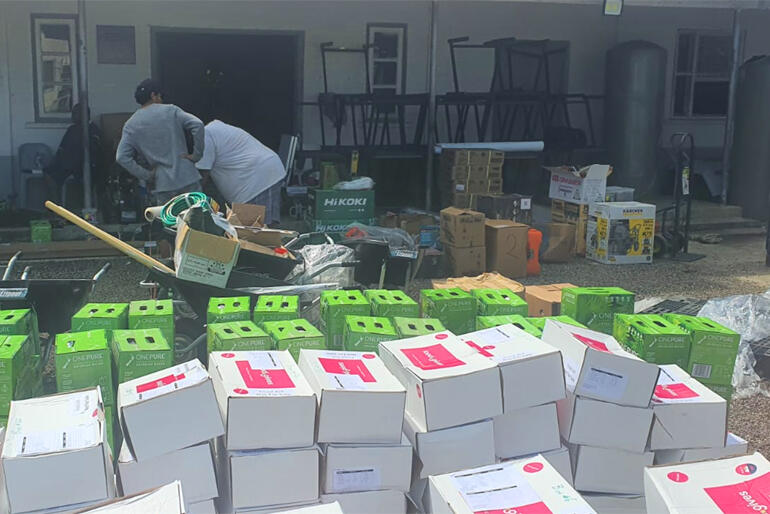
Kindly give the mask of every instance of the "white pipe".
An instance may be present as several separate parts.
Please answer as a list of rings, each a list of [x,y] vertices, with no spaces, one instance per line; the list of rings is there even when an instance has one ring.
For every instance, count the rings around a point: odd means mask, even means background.
[[[730,75],[728,99],[728,109],[725,124],[722,163],[722,187],[721,198],[722,204],[726,205],[728,195],[731,160],[731,152],[733,144],[735,119],[735,106],[736,102],[737,86],[742,48],[742,42],[740,18],[741,9],[734,10],[733,29],[732,66]]]
[[[83,155],[83,177],[84,199],[84,209],[88,210],[92,209],[91,183],[90,124],[88,96],[87,51],[87,29],[85,11],[85,0],[78,0],[78,49],[79,77],[79,93],[78,98],[81,111]]]
[[[440,154],[443,149],[487,149],[513,153],[520,152],[542,152],[544,148],[544,141],[516,141],[504,142],[483,142],[461,143],[443,143],[435,145],[434,150],[435,154]]]
[[[437,1],[431,0],[430,6],[431,12],[431,24],[429,56],[428,92],[429,96],[426,131],[427,147],[426,157],[425,198],[425,210],[431,211],[434,162],[433,152],[431,150],[434,144],[434,135],[436,96],[435,90],[436,78],[436,67],[437,33],[438,26],[437,13]]]

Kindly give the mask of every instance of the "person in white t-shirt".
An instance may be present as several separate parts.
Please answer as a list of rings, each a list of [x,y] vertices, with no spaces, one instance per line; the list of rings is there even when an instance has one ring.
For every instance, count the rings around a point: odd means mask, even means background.
[[[209,171],[211,178],[228,203],[249,203],[266,206],[265,224],[273,224],[278,222],[280,218],[281,185],[286,174],[286,170],[278,155],[244,130],[217,120],[213,120],[205,126],[205,142],[203,156],[196,164],[200,171]]]

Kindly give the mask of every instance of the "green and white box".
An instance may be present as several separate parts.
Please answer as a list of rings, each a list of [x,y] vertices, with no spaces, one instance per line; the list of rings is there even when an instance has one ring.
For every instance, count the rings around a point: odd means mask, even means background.
[[[690,338],[687,333],[661,316],[653,314],[616,314],[614,318],[614,328],[613,335],[618,342],[644,360],[656,364],[675,364],[684,369],[686,368],[690,351]]]
[[[299,358],[299,353],[301,349],[316,349],[321,350],[326,348],[326,338],[321,331],[304,319],[298,319],[294,320],[287,320],[264,322],[263,327],[264,331],[271,337],[275,345],[275,349],[282,351],[288,350],[296,362]]]
[[[518,315],[499,315],[495,316],[477,316],[477,330],[495,327],[508,324],[512,324],[522,330],[535,337],[541,337],[542,331],[528,321],[524,316]]]
[[[258,297],[256,304],[253,311],[253,321],[258,325],[267,321],[292,320],[300,317],[299,312],[299,297],[295,295],[263,295]]]
[[[478,316],[515,315],[527,316],[529,311],[526,301],[509,289],[475,289],[470,292],[478,301]]]
[[[174,357],[173,350],[159,328],[152,328],[151,329],[115,330],[112,335],[113,371],[117,383],[126,382],[172,366]]]
[[[207,312],[207,324],[228,322],[233,321],[246,321],[251,320],[251,316],[250,297],[246,296],[240,297],[210,297]]]
[[[457,335],[468,333],[476,330],[477,299],[470,294],[458,288],[450,288],[446,289],[427,289],[420,292],[422,316],[439,319],[447,329]]]
[[[173,349],[175,337],[174,310],[173,302],[169,299],[163,300],[155,300],[133,301],[129,303],[128,326],[129,329],[147,329],[156,328],[160,330],[169,346]]]
[[[32,343],[32,349],[34,354],[40,354],[40,347],[38,322],[36,313],[31,309],[26,308],[24,309],[18,309],[0,310],[0,335],[29,335]]]
[[[32,394],[25,385],[30,380],[25,380],[25,376],[34,373],[33,352],[33,345],[28,335],[1,335],[0,340],[0,416],[7,417],[9,412],[11,401],[23,399],[28,397]]]
[[[210,324],[207,329],[208,353],[215,351],[237,351],[260,350],[266,351],[274,349],[273,341],[267,333],[253,322],[248,321],[235,321],[231,322]]]
[[[614,327],[613,322],[615,314],[634,314],[635,294],[618,287],[575,287],[562,289],[561,314],[569,316],[575,320],[593,330],[612,335]]]
[[[439,319],[433,318],[419,318],[393,317],[393,323],[400,338],[409,338],[421,336],[433,333],[442,332],[446,330],[443,324]]]
[[[371,314],[371,306],[366,298],[359,290],[339,290],[337,291],[322,291],[320,300],[321,328],[326,334],[327,340],[327,348],[331,350],[342,350],[346,322],[344,317],[352,315],[367,316]]]
[[[343,346],[345,351],[367,352],[371,352],[379,354],[379,342],[386,341],[394,340],[399,338],[398,333],[389,318],[384,317],[362,316],[347,316],[345,329]]]
[[[556,321],[564,323],[582,328],[587,328],[586,326],[578,322],[572,318],[568,316],[564,315],[560,315],[556,316],[530,317],[525,318],[529,323],[537,328],[542,332],[545,328],[546,321],[550,319]]]
[[[112,374],[111,354],[107,339],[106,331],[102,329],[88,331],[57,334],[55,341],[55,362],[57,391],[65,392],[97,386],[101,387],[104,404],[113,406],[115,401]]]
[[[365,290],[364,294],[371,304],[372,316],[392,318],[397,317],[419,317],[419,304],[404,292],[399,290]]]
[[[72,317],[71,326],[71,332],[83,332],[102,329],[106,331],[105,337],[110,340],[112,330],[128,328],[128,315],[129,307],[128,303],[88,303],[83,307]]]

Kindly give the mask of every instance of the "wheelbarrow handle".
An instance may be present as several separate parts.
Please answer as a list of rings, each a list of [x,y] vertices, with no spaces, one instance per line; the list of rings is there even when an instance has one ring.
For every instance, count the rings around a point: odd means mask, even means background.
[[[2,276],[2,280],[6,280],[10,279],[13,269],[17,260],[21,254],[21,251],[17,251],[10,259]]]
[[[111,263],[107,262],[109,263],[105,263],[103,267],[93,276],[92,281],[94,284],[99,281],[104,274],[111,268]]]

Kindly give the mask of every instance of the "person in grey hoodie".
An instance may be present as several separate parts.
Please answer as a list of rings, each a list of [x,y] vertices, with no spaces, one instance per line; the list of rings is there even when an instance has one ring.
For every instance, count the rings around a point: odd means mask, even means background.
[[[116,154],[116,161],[131,174],[148,183],[148,187],[153,193],[155,205],[162,205],[175,196],[184,192],[201,191],[200,175],[194,163],[202,158],[204,147],[204,126],[200,119],[172,104],[163,104],[163,94],[159,83],[152,79],[146,79],[137,86],[134,97],[140,107],[125,123]],[[191,133],[193,145],[192,153],[188,153],[185,131]]]

